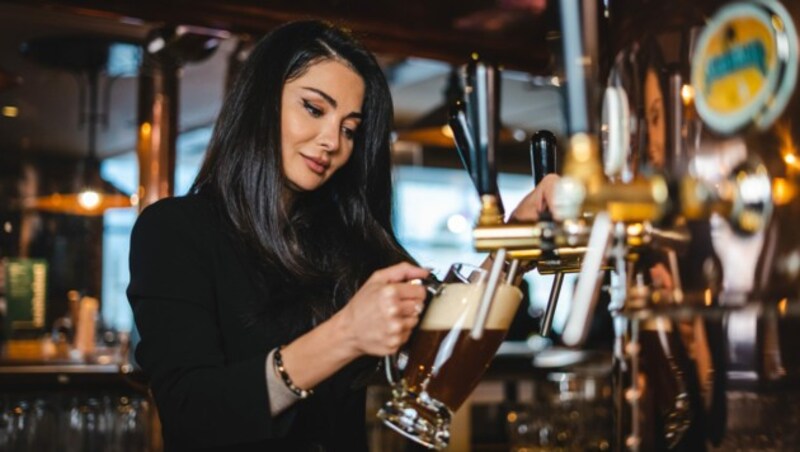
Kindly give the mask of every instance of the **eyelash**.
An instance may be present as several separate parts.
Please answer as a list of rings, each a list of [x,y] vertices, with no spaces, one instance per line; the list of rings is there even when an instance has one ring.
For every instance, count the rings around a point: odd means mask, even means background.
[[[315,106],[308,101],[307,100],[303,100],[303,104],[304,108],[308,111],[311,116],[317,118],[321,117],[324,112],[323,111],[323,110]]]
[[[355,130],[350,129],[346,127],[342,127],[344,134],[347,139],[352,141],[355,135]]]
[[[311,116],[315,118],[318,118],[322,116],[324,112],[323,110],[315,106],[309,101],[304,99],[303,104],[304,108],[308,111]],[[353,140],[356,132],[352,129],[346,127],[342,127],[342,130],[345,136],[349,140]]]

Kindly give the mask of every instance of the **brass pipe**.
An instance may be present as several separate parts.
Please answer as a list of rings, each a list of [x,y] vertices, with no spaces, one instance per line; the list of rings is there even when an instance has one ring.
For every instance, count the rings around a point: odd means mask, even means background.
[[[139,79],[138,131],[137,144],[137,154],[139,165],[139,211],[161,198],[172,196],[174,192],[174,176],[177,136],[178,132],[179,74],[180,65],[166,57],[145,52]]]
[[[537,224],[499,224],[501,225],[481,226],[476,227],[473,231],[474,246],[477,251],[492,251],[501,248],[506,248],[510,250],[525,249],[540,249],[543,245],[543,230],[541,226]]]
[[[139,165],[139,207],[140,211],[157,200],[174,194],[176,148],[179,129],[179,98],[180,70],[184,64],[209,58],[216,50],[220,42],[230,36],[224,31],[184,25],[153,29],[144,46],[144,55],[141,63],[139,81],[137,153]]]

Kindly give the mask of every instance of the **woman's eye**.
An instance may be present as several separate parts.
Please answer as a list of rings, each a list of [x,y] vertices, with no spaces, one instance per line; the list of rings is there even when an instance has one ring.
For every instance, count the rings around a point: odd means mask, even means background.
[[[657,109],[653,108],[649,111],[649,120],[651,124],[656,125],[658,124],[659,117],[659,113]]]
[[[347,127],[342,127],[342,131],[344,135],[348,140],[352,140],[354,138],[356,131]]]
[[[322,116],[323,112],[320,108],[318,108],[308,101],[307,100],[303,100],[303,104],[304,108],[308,111],[310,115],[316,118],[318,118]]]

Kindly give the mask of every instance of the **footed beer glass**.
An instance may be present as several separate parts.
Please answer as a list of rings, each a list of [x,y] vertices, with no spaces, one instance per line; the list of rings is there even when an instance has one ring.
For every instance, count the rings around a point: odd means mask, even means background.
[[[440,286],[427,288],[434,294],[422,315],[420,323],[410,339],[406,350],[397,357],[387,357],[387,375],[392,385],[392,397],[378,413],[378,417],[389,427],[409,438],[430,448],[441,449],[448,444],[450,418],[477,385],[504,338],[522,298],[522,293],[519,288],[506,282],[501,276],[480,339],[473,339],[470,334],[475,324],[479,306],[487,285],[488,271],[468,264],[453,264]]]

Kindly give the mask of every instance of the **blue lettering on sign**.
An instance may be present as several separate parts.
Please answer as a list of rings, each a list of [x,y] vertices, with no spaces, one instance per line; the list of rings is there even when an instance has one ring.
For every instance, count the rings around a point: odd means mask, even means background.
[[[756,68],[762,75],[766,76],[767,71],[766,52],[764,45],[761,41],[752,41],[743,45],[732,47],[722,54],[712,59],[707,66],[705,81],[705,90],[707,94],[710,90],[710,86],[716,81],[738,71],[751,67]]]

